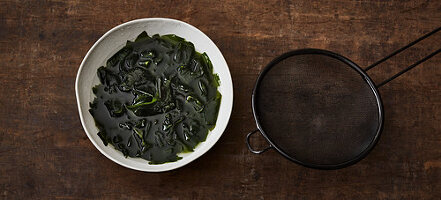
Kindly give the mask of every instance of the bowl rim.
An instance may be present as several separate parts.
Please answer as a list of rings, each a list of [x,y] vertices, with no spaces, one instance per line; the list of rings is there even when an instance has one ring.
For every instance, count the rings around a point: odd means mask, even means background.
[[[200,30],[192,25],[182,21],[176,19],[166,18],[140,18],[123,23],[116,26],[109,30],[98,39],[87,52],[83,59],[77,72],[75,83],[75,89],[76,99],[80,120],[84,131],[94,146],[106,157],[116,163],[124,167],[135,170],[139,171],[148,172],[164,172],[177,169],[182,167],[197,159],[210,150],[217,142],[223,134],[228,125],[232,113],[234,98],[234,92],[233,83],[230,71],[227,63],[222,53],[215,43],[204,33]],[[207,144],[206,148],[202,149],[198,151],[191,152],[191,154],[197,154],[192,158],[179,160],[172,163],[176,164],[165,168],[147,169],[136,167],[124,162],[119,161],[111,155],[110,155],[99,146],[95,140],[91,135],[88,130],[85,123],[84,114],[81,109],[82,106],[80,101],[79,86],[79,80],[81,76],[85,63],[89,59],[90,55],[101,42],[111,34],[116,31],[124,27],[129,25],[134,24],[141,22],[151,22],[153,21],[157,21],[177,23],[182,24],[190,29],[199,33],[209,41],[213,44],[211,48],[220,53],[220,59],[225,62],[227,79],[230,83],[231,89],[231,101],[226,103],[228,107],[226,107],[226,116],[221,119],[226,121],[225,126],[220,128],[218,136],[214,138],[211,142]],[[134,158],[128,157],[126,159],[132,159]],[[221,103],[224,99],[222,97]]]

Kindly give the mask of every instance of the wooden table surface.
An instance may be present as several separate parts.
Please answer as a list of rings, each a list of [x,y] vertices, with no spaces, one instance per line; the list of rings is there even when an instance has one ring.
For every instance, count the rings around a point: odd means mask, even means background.
[[[441,54],[435,57],[380,89],[386,115],[384,129],[379,143],[365,159],[355,165],[340,170],[326,171],[310,169],[292,163],[272,150],[261,155],[249,153],[244,141],[245,134],[255,128],[251,108],[251,94],[257,75],[270,60],[286,51],[305,47],[326,49],[345,55],[361,66],[367,66],[398,48],[441,25],[441,1],[369,1],[349,0],[327,1],[263,1],[259,0],[201,1],[24,1],[0,0],[0,198],[6,199],[273,199],[441,199]],[[92,145],[82,128],[78,115],[74,87],[77,70],[87,51],[100,36],[113,27],[129,20],[148,17],[165,17],[178,19],[190,23],[204,32],[218,45],[229,65],[234,84],[234,107],[228,127],[218,143],[206,154],[183,168],[165,173],[148,173],[131,170],[118,165],[105,157]],[[369,72],[375,81],[379,82],[422,57],[441,47],[441,32]],[[261,137],[252,140],[258,146],[266,145]]]

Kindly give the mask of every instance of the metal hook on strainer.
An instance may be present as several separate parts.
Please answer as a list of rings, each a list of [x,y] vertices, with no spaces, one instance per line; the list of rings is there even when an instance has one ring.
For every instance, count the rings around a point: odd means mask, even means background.
[[[371,79],[366,72],[381,63],[439,31],[440,27],[410,43],[364,69],[345,57],[329,51],[317,49],[301,49],[288,52],[278,57],[269,63],[260,74],[256,82],[252,96],[252,107],[257,129],[246,136],[246,143],[251,152],[259,154],[273,148],[290,160],[303,166],[320,169],[337,169],[351,165],[363,159],[373,148],[377,142],[383,126],[384,117],[382,101],[378,89],[387,83],[441,52],[439,49],[377,85]],[[270,146],[263,150],[255,150],[251,147],[250,138],[257,131],[267,140]]]

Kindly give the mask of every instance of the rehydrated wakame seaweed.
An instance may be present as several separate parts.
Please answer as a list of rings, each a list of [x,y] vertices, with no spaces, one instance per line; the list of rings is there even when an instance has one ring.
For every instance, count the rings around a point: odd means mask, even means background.
[[[93,117],[99,130],[98,135],[105,145],[110,144],[120,151],[127,157],[138,157],[148,160],[150,164],[158,164],[175,161],[182,159],[177,155],[182,152],[191,152],[197,144],[205,140],[208,132],[214,128],[217,118],[221,97],[217,89],[219,85],[219,78],[213,71],[212,64],[207,55],[196,52],[193,44],[175,35],[158,35],[148,36],[146,32],[142,32],[134,41],[128,41],[124,47],[106,61],[106,65],[98,68],[97,73],[100,83],[93,88],[93,93],[97,96],[90,104],[89,111]]]

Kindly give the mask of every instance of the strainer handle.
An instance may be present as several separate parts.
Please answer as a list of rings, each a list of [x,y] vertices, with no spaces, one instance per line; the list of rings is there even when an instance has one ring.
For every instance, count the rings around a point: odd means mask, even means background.
[[[253,134],[259,131],[258,129],[255,130],[247,134],[246,139],[246,143],[248,148],[252,153],[259,154],[263,153],[268,150],[272,148],[272,146],[270,145],[264,149],[262,150],[255,150],[251,147],[250,143],[250,139]]]
[[[438,27],[438,28],[422,36],[414,41],[403,47],[395,51],[389,55],[376,62],[364,69],[365,73],[366,72],[387,60],[392,57],[405,50],[412,46],[436,33],[441,30],[441,27]],[[403,74],[413,68],[441,52],[441,49],[438,49],[427,56],[418,61],[401,71],[387,79],[376,85],[377,89],[378,88],[384,85]]]

